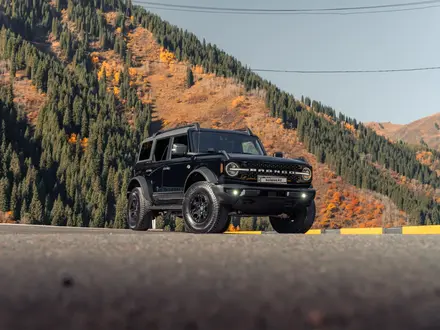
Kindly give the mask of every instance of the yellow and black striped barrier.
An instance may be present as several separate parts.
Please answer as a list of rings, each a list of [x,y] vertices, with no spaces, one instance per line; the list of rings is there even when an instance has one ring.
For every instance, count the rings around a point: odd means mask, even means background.
[[[363,228],[352,228],[330,229],[312,229],[307,232],[306,235],[338,234],[341,235],[377,235],[392,234],[415,235],[440,235],[440,225],[430,225],[428,226],[409,226],[399,227],[385,228],[381,227]],[[230,232],[225,232],[225,234],[252,234],[256,235],[263,234],[277,234],[273,231],[232,231]]]

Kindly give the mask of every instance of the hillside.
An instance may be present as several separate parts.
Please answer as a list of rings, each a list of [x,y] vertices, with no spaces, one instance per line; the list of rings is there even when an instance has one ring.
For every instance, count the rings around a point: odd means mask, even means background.
[[[436,114],[426,117],[420,119],[405,125],[397,125],[389,123],[367,123],[366,126],[373,128],[377,133],[387,137],[388,138],[393,141],[397,141],[401,140],[409,144],[416,145],[424,144],[433,149],[440,151],[440,113],[436,113]]]
[[[384,136],[388,138],[397,131],[404,126],[399,124],[394,124],[390,122],[383,122],[379,123],[375,122],[369,122],[364,125],[375,130],[378,135]]]
[[[4,14],[0,19],[4,25],[0,37],[0,54],[4,93],[2,108],[2,127],[0,138],[3,154],[0,176],[0,207],[5,217],[23,222],[61,225],[126,227],[124,191],[139,141],[159,128],[197,121],[204,127],[240,128],[247,125],[260,136],[269,152],[282,149],[288,157],[304,156],[315,168],[315,186],[318,190],[317,202],[319,216],[315,227],[365,226],[440,223],[440,210],[437,202],[440,180],[431,166],[423,163],[414,150],[405,145],[392,144],[369,129],[323,105],[307,98],[301,101],[281,91],[244,67],[233,58],[210,44],[202,43],[193,35],[170,25],[139,7],[126,6],[124,1],[95,0],[94,5],[81,1],[55,1],[35,0],[33,7],[23,0],[16,0],[13,7],[8,0],[0,0]],[[20,127],[24,137],[17,139],[15,127]],[[194,85],[187,86],[189,73],[194,77]]]

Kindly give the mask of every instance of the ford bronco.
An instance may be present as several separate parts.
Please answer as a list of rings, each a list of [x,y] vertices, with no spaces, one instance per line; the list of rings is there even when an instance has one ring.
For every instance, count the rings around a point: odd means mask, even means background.
[[[157,132],[142,142],[137,157],[127,191],[128,205],[127,222],[131,230],[147,230],[152,227],[152,220],[162,213],[172,213],[184,218],[185,231],[195,233],[223,233],[228,229],[232,216],[261,216],[268,217],[274,230],[279,233],[306,233],[311,227],[315,218],[315,190],[312,185],[313,172],[312,166],[303,159],[286,159],[280,151],[269,157],[259,138],[248,129],[242,131],[201,128],[199,123]]]

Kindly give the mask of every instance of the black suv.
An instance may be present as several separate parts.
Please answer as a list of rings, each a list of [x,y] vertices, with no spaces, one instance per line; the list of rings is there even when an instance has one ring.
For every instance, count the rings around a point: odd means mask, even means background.
[[[279,233],[306,233],[311,227],[315,218],[315,191],[312,186],[312,166],[302,159],[285,159],[280,151],[269,157],[260,140],[248,129],[242,131],[201,128],[198,123],[158,132],[142,142],[128,188],[128,224],[132,230],[147,230],[151,227],[152,221],[158,214],[171,212],[184,218],[186,232],[196,233],[223,233],[228,229],[232,216],[268,216],[273,229]]]

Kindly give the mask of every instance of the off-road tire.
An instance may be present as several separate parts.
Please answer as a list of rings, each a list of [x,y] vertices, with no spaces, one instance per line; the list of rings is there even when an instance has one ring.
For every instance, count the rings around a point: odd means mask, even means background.
[[[227,231],[229,228],[230,224],[232,220],[231,216],[228,216],[228,219],[225,224],[224,227],[219,230],[219,233],[223,233]]]
[[[316,211],[316,206],[313,200],[312,203],[307,207],[298,207],[293,211],[290,219],[285,219],[274,217],[270,217],[270,222],[273,228],[277,233],[284,234],[304,234],[309,231],[313,224],[315,219]]]
[[[151,208],[151,201],[144,198],[142,191],[140,187],[135,187],[131,192],[128,199],[127,217],[127,221],[129,228],[135,231],[146,231],[151,227],[152,221],[154,217],[153,213],[150,208]],[[131,208],[134,207],[134,209]]]
[[[193,184],[187,191],[183,200],[182,211],[185,224],[185,231],[192,233],[222,233],[227,230],[230,220],[227,209],[222,205],[220,203],[213,189],[213,184],[204,181]]]

